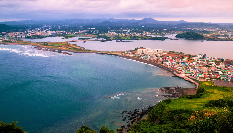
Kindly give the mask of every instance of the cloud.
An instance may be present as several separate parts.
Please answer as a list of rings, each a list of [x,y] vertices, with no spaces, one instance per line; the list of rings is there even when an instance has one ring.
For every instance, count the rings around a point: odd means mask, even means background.
[[[32,19],[29,17],[40,18],[45,17],[49,18],[54,17],[73,17],[73,18],[82,16],[89,17],[101,16],[109,18],[110,17],[119,17],[134,18],[135,16],[141,18],[150,16],[163,18],[167,17],[176,18],[193,18],[197,17],[201,18],[208,17],[214,17],[216,18],[221,17],[229,18],[233,17],[233,12],[232,8],[233,2],[232,0],[0,0],[0,6],[2,10],[0,15],[4,16],[9,15],[7,16],[21,17],[18,19]]]

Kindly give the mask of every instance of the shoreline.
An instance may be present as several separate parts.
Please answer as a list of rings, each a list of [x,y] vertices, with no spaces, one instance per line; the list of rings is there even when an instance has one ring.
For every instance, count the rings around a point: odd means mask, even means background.
[[[171,68],[158,63],[146,60],[133,57],[120,55],[115,55],[126,59],[129,59],[134,60],[144,63],[149,64],[155,66],[156,66],[169,72],[170,72],[176,76],[185,80],[192,83],[196,86],[196,90],[198,88],[199,84],[199,83],[195,81],[188,76],[187,76],[184,74],[182,74],[176,70],[175,70]]]
[[[52,48],[48,46],[45,46],[37,44],[32,44],[34,43],[27,44],[13,43],[2,43],[0,44],[7,45],[27,45],[32,46],[38,50],[48,51],[61,53],[65,54],[72,55],[72,54],[66,52],[81,53],[97,53],[96,51],[88,50],[84,51],[86,50],[82,50],[78,51],[66,49],[60,48]],[[62,53],[65,52],[67,53]]]
[[[169,72],[170,72],[176,76],[192,83],[196,86],[196,90],[198,88],[199,84],[199,83],[193,80],[185,75],[180,74],[179,72],[173,69],[158,63],[151,61],[146,60],[133,57],[128,56],[124,56],[117,53],[105,52],[84,51],[80,51],[66,50],[61,49],[49,48],[45,46],[36,45],[30,44],[14,44],[11,43],[7,44],[3,44],[6,45],[28,45],[32,46],[37,49],[39,50],[57,52],[59,53],[59,49],[61,51],[66,51],[76,53],[91,53],[102,54],[118,56],[118,57],[126,59],[133,60],[154,66],[158,67]],[[158,102],[156,105],[152,106],[150,106],[146,109],[142,109],[142,111],[136,110],[128,112],[127,116],[128,115],[132,115],[132,119],[131,120],[130,125],[124,126],[126,132],[127,131],[132,127],[132,125],[136,124],[141,121],[141,120],[146,118],[146,117],[150,111],[154,106],[157,106]],[[123,111],[122,114],[127,113],[127,111]],[[123,128],[122,125],[121,128]],[[41,49],[44,48],[46,49]]]
[[[195,85],[196,86],[194,91],[193,89],[195,88],[191,88],[189,88],[196,93],[197,88],[198,90],[199,83],[193,80],[185,75],[180,74],[179,72],[171,68],[165,66],[161,64],[146,60],[133,57],[120,55],[116,55],[114,56],[118,56],[118,57],[131,60],[136,61],[158,67],[172,73],[173,74],[177,77],[181,78]],[[138,123],[142,120],[147,118],[148,114],[153,107],[157,106],[158,102],[156,105],[150,107],[145,110],[142,110],[142,112],[139,112],[139,110],[134,110],[134,112],[131,112],[130,110],[131,116],[133,113],[133,118],[135,119],[132,119],[131,124],[129,124],[126,126],[121,126],[121,128],[124,133],[130,130],[133,125]],[[184,88],[181,90],[184,94],[184,91],[188,91],[189,90]],[[127,113],[127,111],[123,111],[122,114]],[[108,55],[112,55],[113,54],[109,54],[105,53]],[[134,117],[134,115],[136,116],[138,117]]]

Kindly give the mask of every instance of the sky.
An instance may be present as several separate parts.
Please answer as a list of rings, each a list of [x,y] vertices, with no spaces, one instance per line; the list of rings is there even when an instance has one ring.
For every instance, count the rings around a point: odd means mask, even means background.
[[[233,23],[233,0],[0,0],[0,21],[30,20],[63,19],[84,19],[107,18],[116,18],[135,19],[139,19],[151,17],[159,21],[175,21],[184,20],[190,22],[201,22],[224,23]]]

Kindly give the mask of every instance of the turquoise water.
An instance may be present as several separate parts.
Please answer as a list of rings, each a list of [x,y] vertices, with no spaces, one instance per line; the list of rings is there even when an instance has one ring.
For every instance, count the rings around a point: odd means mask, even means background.
[[[130,60],[128,60],[114,56],[83,53],[78,53],[71,56],[55,53],[40,51],[34,49],[29,46],[7,45],[0,45],[0,121],[6,122],[19,121],[18,125],[23,126],[25,130],[30,133],[49,132],[47,133],[60,132],[74,132],[83,125],[87,125],[96,130],[105,125],[114,130],[118,126],[124,124],[119,116],[122,110],[132,110],[135,108],[142,108],[148,105],[153,105],[164,99],[163,97],[155,97],[158,93],[158,87],[172,86],[195,87],[192,84],[176,77],[171,77],[172,75],[159,68]],[[107,97],[112,97],[118,94],[124,94],[114,98],[104,98]],[[139,97],[143,99],[140,100],[136,99]]]

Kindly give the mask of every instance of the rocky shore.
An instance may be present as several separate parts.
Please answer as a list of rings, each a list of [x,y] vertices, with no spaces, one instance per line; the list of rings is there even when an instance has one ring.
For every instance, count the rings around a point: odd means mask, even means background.
[[[147,60],[137,58],[128,56],[118,55],[114,54],[119,57],[123,58],[137,61],[142,62],[146,64],[148,64],[159,67],[160,68],[172,73],[177,77],[181,78],[194,84],[195,84],[196,88],[191,88],[173,87],[164,87],[160,88],[160,91],[166,93],[168,94],[162,96],[170,98],[175,98],[186,95],[192,95],[196,94],[196,91],[199,85],[199,83],[190,77],[189,77],[184,74],[182,74],[176,70],[158,63]],[[120,129],[117,129],[121,132],[125,132],[129,131],[132,125],[138,123],[143,119],[144,119],[154,106],[148,106],[150,107],[139,110],[141,109],[134,109],[134,111],[122,111],[122,116],[121,116],[123,121],[127,121],[127,125],[122,125]]]
[[[127,125],[122,125],[120,129],[117,129],[123,131],[121,132],[126,132],[130,130],[131,126],[139,122],[152,110],[153,106],[148,106],[147,108],[139,109],[135,109],[132,111],[127,111],[125,110],[121,112],[121,116],[118,117],[122,117],[122,120],[127,122]]]

